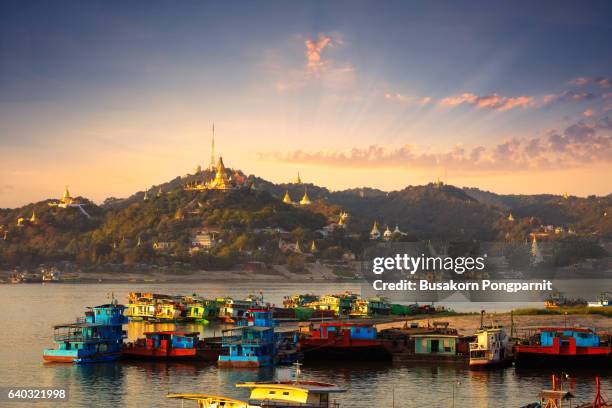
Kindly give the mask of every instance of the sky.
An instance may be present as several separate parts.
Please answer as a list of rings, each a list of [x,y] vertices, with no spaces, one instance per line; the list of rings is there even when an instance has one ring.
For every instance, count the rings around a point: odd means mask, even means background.
[[[299,171],[303,180],[335,190],[366,186],[389,190],[441,180],[454,185],[476,187],[500,193],[612,194],[612,8],[611,2],[519,1],[514,2],[336,1],[287,2],[259,1],[46,1],[0,1],[0,207],[13,207],[61,195],[66,184],[72,193],[100,202],[109,197],[124,197],[210,164],[212,123],[215,127],[216,149],[228,166],[277,182],[291,182]]]

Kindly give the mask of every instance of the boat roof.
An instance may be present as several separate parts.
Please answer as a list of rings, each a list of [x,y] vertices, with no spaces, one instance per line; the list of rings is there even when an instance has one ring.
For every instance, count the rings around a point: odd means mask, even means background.
[[[187,337],[199,336],[200,334],[199,332],[195,332],[177,331],[148,331],[150,332],[145,332],[143,333],[144,335],[161,334],[173,335]]]
[[[214,401],[217,402],[237,404],[242,404],[247,405],[247,402],[231,398],[206,394],[180,393],[168,393],[167,398],[179,399],[200,401],[204,401],[208,400],[210,402]]]
[[[236,384],[236,387],[253,388],[283,389],[288,390],[288,389],[303,390],[310,392],[327,393],[337,393],[346,391],[347,390],[334,384],[314,381],[281,381],[277,382],[245,382]]]
[[[360,323],[340,322],[326,322],[320,324],[320,327],[373,327],[373,323]]]
[[[413,337],[423,338],[427,337],[444,338],[458,338],[462,336],[458,335],[442,334],[430,333],[426,333],[422,334],[415,334],[411,336]]]
[[[87,309],[91,309],[108,308],[125,308],[125,306],[121,304],[105,304],[97,306],[92,306],[86,307]]]
[[[273,327],[259,326],[238,326],[240,327],[236,327],[222,330],[222,332],[241,331],[245,330],[249,330],[261,332],[274,329]]]
[[[594,333],[593,329],[588,328],[566,327],[541,327],[537,330],[541,332],[547,331],[546,332],[554,331],[556,332],[563,331],[584,332],[590,333]]]

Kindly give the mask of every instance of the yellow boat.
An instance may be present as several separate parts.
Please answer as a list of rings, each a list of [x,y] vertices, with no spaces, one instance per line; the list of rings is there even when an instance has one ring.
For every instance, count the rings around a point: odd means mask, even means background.
[[[155,320],[162,322],[172,322],[177,320],[180,316],[180,310],[176,308],[175,304],[168,302],[161,302],[157,304],[155,315]]]
[[[156,312],[155,304],[148,302],[135,302],[127,305],[127,309],[125,313],[130,319],[134,321],[149,320],[154,320]]]
[[[243,401],[225,397],[202,394],[183,394],[171,393],[166,397],[176,399],[196,401],[198,408],[273,408],[307,407],[328,408],[340,408],[339,403],[330,400],[330,393],[344,392],[345,390],[333,384],[311,381],[283,381],[279,382],[248,382],[236,384],[236,387],[251,389],[249,401]]]

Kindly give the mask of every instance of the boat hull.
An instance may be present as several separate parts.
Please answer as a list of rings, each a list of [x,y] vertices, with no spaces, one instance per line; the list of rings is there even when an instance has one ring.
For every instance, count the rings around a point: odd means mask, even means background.
[[[612,356],[609,354],[579,354],[569,355],[555,354],[533,353],[518,352],[515,356],[515,365],[520,368],[533,367],[533,368],[546,367],[605,367],[612,365]]]
[[[327,359],[334,360],[349,360],[370,361],[391,360],[392,356],[387,349],[380,344],[357,345],[349,346],[337,346],[321,344],[301,344],[300,349],[303,353],[305,360]]]
[[[260,367],[269,366],[273,365],[273,359],[269,356],[234,356],[220,355],[218,361],[218,366],[221,368],[255,368]]]
[[[196,351],[195,349],[174,349],[170,351],[152,349],[140,349],[137,348],[133,349],[124,350],[123,353],[124,358],[129,359],[152,360],[193,360],[197,358]]]
[[[485,370],[490,370],[499,368],[503,368],[511,366],[513,362],[513,358],[512,357],[501,360],[492,361],[488,360],[473,360],[469,362],[469,369],[477,371],[480,370],[484,371]]]
[[[52,355],[44,354],[43,358],[45,362],[54,363],[67,363],[82,364],[99,363],[106,362],[115,361],[121,358],[121,353],[109,353],[107,354],[100,354],[89,356],[82,356],[80,357],[76,356],[56,355]]]

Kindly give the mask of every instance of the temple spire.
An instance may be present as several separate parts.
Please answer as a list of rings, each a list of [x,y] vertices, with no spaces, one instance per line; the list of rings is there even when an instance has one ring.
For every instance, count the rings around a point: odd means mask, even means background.
[[[213,170],[215,169],[215,140],[214,136],[215,132],[214,124],[213,122],[212,129],[212,137],[211,150],[211,154],[210,169]]]
[[[310,198],[309,198],[307,193],[307,189],[305,188],[303,197],[302,198],[300,201],[300,205],[307,205],[311,204]]]
[[[293,204],[293,202],[288,192],[288,190],[287,189],[283,198],[283,202],[286,204]]]

